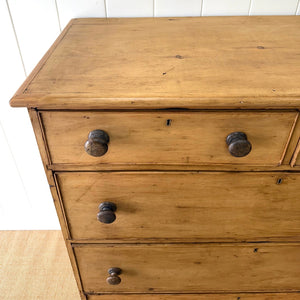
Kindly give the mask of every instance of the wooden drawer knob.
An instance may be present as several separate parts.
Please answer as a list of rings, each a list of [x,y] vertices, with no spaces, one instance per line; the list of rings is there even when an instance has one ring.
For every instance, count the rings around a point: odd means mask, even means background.
[[[104,223],[109,224],[114,222],[116,218],[115,212],[117,208],[115,204],[111,202],[104,202],[99,205],[99,212],[97,215],[97,219],[102,223]]]
[[[226,139],[226,142],[228,146],[228,149],[231,155],[237,157],[243,157],[249,154],[252,148],[252,147],[251,143],[247,140],[247,137],[245,133],[241,132],[233,132],[228,135]]]
[[[117,285],[121,283],[121,278],[117,275],[119,275],[123,272],[122,271],[121,269],[116,267],[113,267],[108,270],[109,276],[106,280],[107,283],[111,285]]]
[[[109,136],[105,131],[96,129],[90,132],[88,136],[88,140],[86,142],[84,146],[85,150],[89,155],[97,157],[102,156],[106,153],[108,149],[109,137]]]

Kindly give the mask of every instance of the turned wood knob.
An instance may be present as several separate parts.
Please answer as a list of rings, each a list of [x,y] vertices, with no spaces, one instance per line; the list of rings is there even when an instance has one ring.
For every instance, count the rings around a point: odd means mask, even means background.
[[[115,212],[117,208],[115,204],[111,202],[104,202],[99,205],[99,212],[97,215],[97,219],[102,223],[110,224],[111,223],[115,221],[116,217]]]
[[[106,280],[107,283],[111,285],[117,285],[121,283],[121,278],[117,275],[119,275],[123,272],[122,271],[121,269],[116,267],[113,267],[108,270],[109,276]]]
[[[96,129],[90,132],[88,136],[88,140],[86,142],[84,146],[85,150],[89,155],[99,157],[99,156],[103,156],[107,151],[108,150],[109,136],[105,131]]]
[[[233,132],[228,135],[226,139],[226,142],[228,146],[228,149],[231,155],[237,157],[243,157],[249,154],[252,148],[252,147],[251,143],[247,140],[247,137],[245,133],[241,132]]]

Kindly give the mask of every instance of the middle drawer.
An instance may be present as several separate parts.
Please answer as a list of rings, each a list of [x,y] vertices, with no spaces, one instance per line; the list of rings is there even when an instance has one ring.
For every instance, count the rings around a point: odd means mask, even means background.
[[[222,240],[300,240],[300,205],[298,191],[300,179],[300,174],[279,172],[139,172],[76,172],[66,173],[60,172],[56,174],[72,239],[83,240],[87,239],[98,240],[157,240],[161,239],[188,240],[200,239],[209,241]],[[100,204],[103,218],[113,223],[107,224],[98,221],[97,216]],[[117,207],[114,213],[109,205],[104,202],[111,202]]]

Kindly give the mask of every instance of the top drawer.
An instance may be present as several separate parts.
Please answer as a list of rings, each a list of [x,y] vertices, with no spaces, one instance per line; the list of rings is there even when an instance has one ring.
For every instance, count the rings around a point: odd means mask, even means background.
[[[233,164],[256,165],[278,165],[282,160],[296,116],[296,112],[96,112],[71,111],[73,112],[42,111],[41,116],[44,127],[52,163],[63,164],[185,164],[193,165],[206,164]],[[109,136],[108,150],[104,155],[97,157],[89,155],[85,150],[85,144],[88,139],[89,133],[95,130],[104,130]],[[241,137],[233,147],[234,151],[239,151],[242,156],[246,150],[242,147],[250,143],[252,148],[249,154],[243,157],[234,157],[229,152],[226,140],[229,133],[242,132],[246,134],[248,141],[241,142]],[[98,146],[97,140],[92,138],[89,145]]]

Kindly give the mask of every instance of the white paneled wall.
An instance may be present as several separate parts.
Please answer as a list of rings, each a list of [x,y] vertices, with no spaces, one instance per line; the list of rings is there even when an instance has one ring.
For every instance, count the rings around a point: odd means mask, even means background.
[[[106,17],[106,5],[105,0],[56,0],[58,12],[61,28],[64,28],[70,20],[70,19],[78,17],[97,17],[102,18]]]
[[[250,0],[204,0],[203,3],[202,15],[205,16],[210,16],[235,15],[248,15],[251,2]]]
[[[199,16],[201,15],[202,5],[202,1],[196,0],[161,0],[159,1],[155,1],[155,12],[154,12],[156,17],[174,16]]]
[[[12,19],[20,47],[25,67],[27,74],[31,72],[39,60],[52,44],[60,32],[55,1],[51,0],[8,0],[7,3],[8,3]]]
[[[45,178],[28,115],[26,109],[13,109],[7,104],[10,98],[25,78],[25,70],[21,55],[22,47],[19,41],[21,40],[20,36],[23,34],[23,40],[26,41],[26,32],[21,30],[17,36],[8,6],[6,1],[0,0],[0,23],[1,37],[0,60],[0,77],[1,87],[0,110],[0,121],[1,125],[0,138],[0,162],[1,166],[0,185],[0,229],[17,229],[58,228],[58,224],[57,219]],[[40,47],[38,40],[32,36],[28,35],[33,47]],[[29,57],[29,63],[35,60],[35,64],[39,57]],[[24,60],[24,65],[29,64]]]
[[[1,87],[0,110],[0,162],[1,166],[0,181],[0,229],[58,229],[59,227],[57,219],[28,115],[26,109],[13,109],[9,107],[8,101],[13,94],[50,46],[72,17],[138,17],[193,16],[234,15],[267,15],[300,14],[300,0],[0,0],[0,32],[1,36],[0,59],[0,77]]]
[[[292,15],[296,13],[297,6],[298,4],[298,0],[272,0],[272,6],[270,6],[270,1],[268,0],[252,0],[252,2],[250,10],[250,14],[253,15]]]
[[[154,12],[153,11],[154,7],[154,3],[153,0],[106,0],[107,16],[108,17],[126,17],[130,16],[131,17],[153,17]]]

